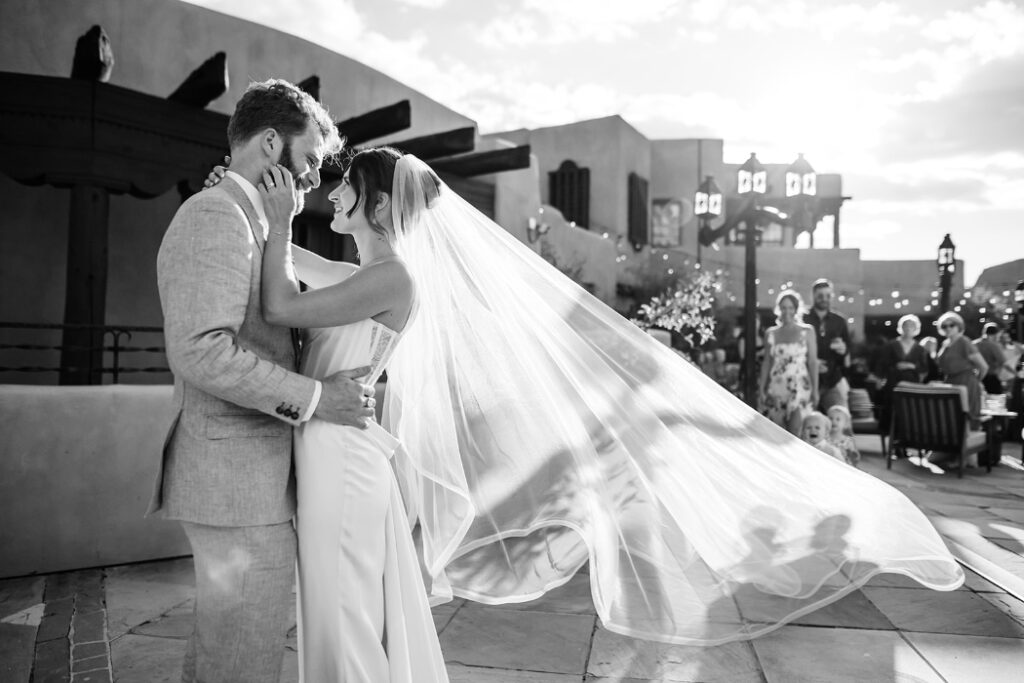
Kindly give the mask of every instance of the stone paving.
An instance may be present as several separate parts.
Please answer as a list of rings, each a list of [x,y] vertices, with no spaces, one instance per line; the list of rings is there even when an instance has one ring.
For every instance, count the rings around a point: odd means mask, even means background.
[[[586,575],[578,575],[565,586],[532,603],[494,607],[458,600],[434,609],[434,618],[453,683],[564,683],[589,681],[774,683],[868,681],[986,682],[1024,680],[1024,490],[1019,444],[1006,444],[1002,465],[987,475],[983,469],[969,469],[962,480],[904,459],[886,471],[875,438],[859,437],[864,469],[899,488],[928,514],[953,551],[967,566],[968,582],[956,592],[936,593],[900,576],[881,576],[859,591],[757,640],[709,648],[673,646],[622,637],[603,628],[595,616]],[[157,683],[180,680],[180,667],[192,620],[193,578],[190,557],[170,560],[0,581],[0,680],[11,683],[90,682]],[[294,627],[288,641],[281,683],[298,681]]]

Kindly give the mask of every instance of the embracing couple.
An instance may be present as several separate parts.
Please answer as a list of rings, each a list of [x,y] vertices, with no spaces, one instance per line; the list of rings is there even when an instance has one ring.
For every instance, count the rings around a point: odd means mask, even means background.
[[[177,418],[167,439],[153,509],[161,517],[180,520],[193,549],[196,576],[196,624],[184,662],[184,681],[255,683],[279,678],[295,577],[297,544],[300,576],[299,635],[302,679],[310,682],[447,680],[405,512],[389,463],[398,442],[373,422],[373,386],[408,323],[413,308],[414,286],[393,245],[389,197],[398,154],[382,151],[359,156],[332,197],[338,210],[332,228],[355,236],[364,266],[328,262],[294,248],[296,265],[305,282],[318,288],[302,294],[292,275],[291,221],[306,193],[320,185],[320,164],[343,147],[335,126],[322,106],[290,83],[271,81],[253,85],[242,98],[227,127],[232,161],[221,183],[183,203],[166,232],[157,265],[169,363],[174,374]],[[295,327],[309,330],[300,367]]]
[[[193,549],[196,575],[196,625],[185,658],[184,681],[205,683],[278,681],[297,562],[300,678],[309,683],[406,683],[448,680],[428,606],[459,596],[487,604],[532,601],[587,568],[595,610],[605,627],[621,634],[678,644],[711,645],[757,637],[851,592],[880,572],[897,571],[939,591],[960,586],[964,575],[925,516],[894,488],[837,462],[780,429],[580,287],[450,190],[424,162],[389,148],[370,148],[353,155],[330,198],[336,209],[330,229],[354,236],[361,266],[329,261],[291,245],[291,222],[306,193],[320,185],[319,166],[343,144],[322,105],[288,82],[274,80],[249,86],[229,123],[230,166],[211,175],[214,186],[183,203],[163,239],[157,267],[169,362],[175,377],[176,420],[168,436],[152,511],[182,522]],[[385,367],[389,376],[381,426],[372,420],[373,385]],[[758,619],[744,617],[743,601],[754,599]]]

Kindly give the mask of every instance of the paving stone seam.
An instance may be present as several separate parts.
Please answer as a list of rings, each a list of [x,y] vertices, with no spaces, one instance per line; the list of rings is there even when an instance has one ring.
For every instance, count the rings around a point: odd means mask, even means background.
[[[928,666],[936,675],[939,679],[945,683],[948,683],[948,679],[942,675],[937,668],[913,642],[906,636],[905,632],[901,630],[897,630],[897,633],[903,642],[907,644]]]
[[[580,675],[586,677],[587,673],[577,674],[539,669],[517,668],[493,667],[481,664],[471,664],[455,659],[445,659],[445,665],[452,664],[473,669],[486,669],[499,672],[516,671],[514,672],[532,673],[561,676],[567,676]]]
[[[454,610],[442,627],[436,632],[439,637],[443,631],[451,624],[455,617],[468,603],[468,601],[463,601],[463,603],[454,609]]]
[[[977,595],[991,604],[1013,621],[1017,622],[1022,626],[1024,626],[1024,616],[1018,617],[1010,612],[1006,612],[1003,607],[987,595],[1001,595],[999,594],[979,594]]]
[[[589,667],[593,649],[593,645],[600,622],[599,618],[595,615],[593,618],[593,622],[590,636],[588,640],[587,649],[584,659],[583,668],[584,681],[589,674]]]

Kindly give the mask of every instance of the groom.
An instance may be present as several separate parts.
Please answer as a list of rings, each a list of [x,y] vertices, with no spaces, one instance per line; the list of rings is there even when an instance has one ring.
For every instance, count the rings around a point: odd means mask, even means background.
[[[166,440],[150,514],[181,521],[192,548],[196,575],[195,630],[189,642],[183,670],[184,683],[277,683],[280,674],[295,573],[296,538],[291,519],[295,511],[295,489],[292,468],[292,428],[312,418],[361,427],[372,413],[372,390],[351,379],[368,373],[369,368],[358,368],[317,381],[295,373],[297,352],[290,329],[268,325],[261,312],[261,266],[267,223],[257,186],[265,169],[278,162],[291,171],[300,197],[320,184],[319,169],[326,155],[337,152],[343,144],[326,110],[307,94],[286,81],[272,80],[251,85],[239,102],[227,128],[232,162],[224,182],[189,199],[179,208],[164,237],[157,259],[158,286],[164,317],[167,357],[174,376],[174,400],[178,412]]]

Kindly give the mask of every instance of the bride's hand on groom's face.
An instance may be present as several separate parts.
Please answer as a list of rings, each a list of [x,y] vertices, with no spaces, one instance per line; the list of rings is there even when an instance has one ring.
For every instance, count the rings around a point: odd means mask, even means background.
[[[215,165],[207,177],[204,181],[204,188],[210,188],[218,184],[225,175],[227,170],[226,166],[230,164],[231,158],[229,155],[224,157],[225,166]]]
[[[264,172],[258,188],[263,202],[266,215],[271,231],[289,233],[291,228],[291,222],[296,212],[297,205],[294,184],[291,173],[281,165],[273,165]]]

